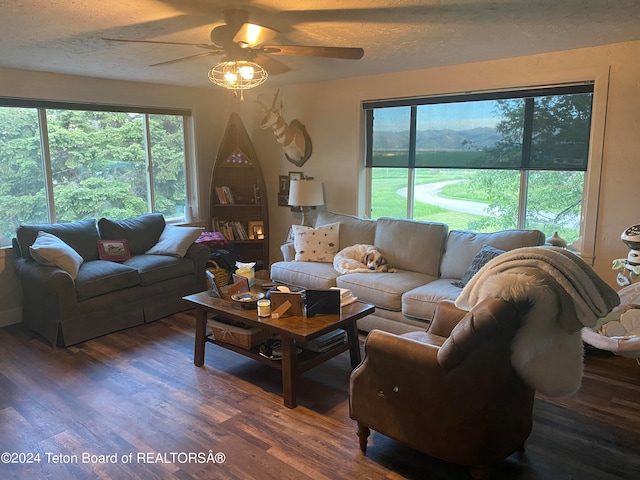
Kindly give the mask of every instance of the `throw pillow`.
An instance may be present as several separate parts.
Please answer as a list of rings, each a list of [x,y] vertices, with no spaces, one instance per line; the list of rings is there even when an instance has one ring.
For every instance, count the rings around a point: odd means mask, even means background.
[[[37,262],[43,265],[50,266],[56,266],[65,271],[75,280],[77,276],[79,269],[83,262],[83,258],[72,248],[60,239],[52,234],[40,231],[35,241],[29,248],[32,258]]]
[[[453,285],[464,288],[474,275],[487,263],[494,258],[505,252],[506,251],[489,246],[484,246],[475,256],[460,282],[452,282]]]
[[[339,247],[339,223],[334,223],[315,228],[297,225],[292,226],[294,239],[295,257],[295,261],[322,262],[331,263]]]
[[[162,233],[159,238],[158,243],[144,253],[146,254],[163,255],[178,257],[184,257],[188,249],[195,240],[198,239],[203,230],[202,228],[190,227],[183,227],[172,225],[166,225]]]
[[[131,257],[127,239],[116,239],[112,240],[97,240],[100,260],[116,262],[119,262],[127,260]]]
[[[144,214],[137,217],[120,220],[113,220],[105,218],[101,218],[98,222],[98,230],[100,234],[100,238],[104,240],[115,240],[126,239],[132,256],[142,254],[148,250],[156,244],[165,226],[165,220],[162,214],[156,213]]]

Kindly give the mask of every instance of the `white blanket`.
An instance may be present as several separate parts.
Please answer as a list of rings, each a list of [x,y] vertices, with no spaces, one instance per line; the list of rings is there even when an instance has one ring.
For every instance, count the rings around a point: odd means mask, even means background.
[[[512,365],[527,383],[542,393],[550,395],[564,395],[574,393],[580,388],[583,368],[582,362],[583,356],[581,328],[594,326],[599,318],[604,316],[619,303],[619,296],[583,260],[565,249],[549,246],[521,248],[507,252],[491,260],[471,279],[455,302],[460,309],[469,310],[485,298],[494,297],[516,302],[522,302],[532,305],[523,316],[523,323],[516,334],[512,343]]]

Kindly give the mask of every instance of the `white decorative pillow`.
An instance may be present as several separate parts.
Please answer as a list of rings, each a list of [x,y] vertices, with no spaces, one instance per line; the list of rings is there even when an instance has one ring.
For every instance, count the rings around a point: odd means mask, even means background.
[[[83,262],[83,258],[70,246],[56,236],[39,230],[36,240],[29,248],[31,256],[36,262],[46,266],[56,266],[65,271],[75,280],[77,276],[79,269]]]
[[[203,231],[203,228],[193,227],[184,227],[166,224],[159,238],[158,243],[144,253],[148,254],[163,255],[178,257],[184,257],[189,247],[200,235]]]
[[[295,257],[295,261],[307,261],[331,263],[339,248],[339,223],[332,223],[316,228],[297,225],[292,226],[294,239]]]

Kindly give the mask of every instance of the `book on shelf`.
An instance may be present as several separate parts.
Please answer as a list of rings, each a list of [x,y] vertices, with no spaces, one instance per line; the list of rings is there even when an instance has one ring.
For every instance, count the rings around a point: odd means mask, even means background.
[[[226,202],[226,198],[225,200],[223,192],[221,188],[221,187],[216,186],[215,189],[217,199],[219,204],[225,204]]]
[[[223,205],[230,204],[234,204],[235,200],[231,190],[229,186],[216,186],[215,188],[216,194],[219,204]]]
[[[237,221],[218,220],[215,216],[212,220],[212,227],[214,231],[218,231],[222,233],[228,240],[249,240],[249,237],[247,233],[246,229],[242,223]]]
[[[240,240],[248,240],[249,238],[246,230],[244,226],[241,222],[233,222],[234,225],[237,232],[238,232],[238,236]]]
[[[227,186],[223,186],[224,194],[227,200],[227,203],[230,204],[234,204],[235,202],[235,200],[231,190],[230,187]]]

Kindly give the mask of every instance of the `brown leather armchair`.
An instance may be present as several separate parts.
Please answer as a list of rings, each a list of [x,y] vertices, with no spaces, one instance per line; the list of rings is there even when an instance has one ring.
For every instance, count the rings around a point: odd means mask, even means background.
[[[413,332],[399,336],[378,330],[369,333],[365,345],[366,359],[351,373],[349,405],[351,418],[357,421],[361,451],[366,454],[367,440],[372,429],[426,454],[453,463],[470,466],[473,478],[488,478],[488,466],[502,460],[516,451],[523,451],[525,442],[531,432],[534,391],[517,375],[510,363],[510,343],[528,306],[488,297],[469,312],[457,309],[451,302],[442,302],[438,306],[429,332]]]

